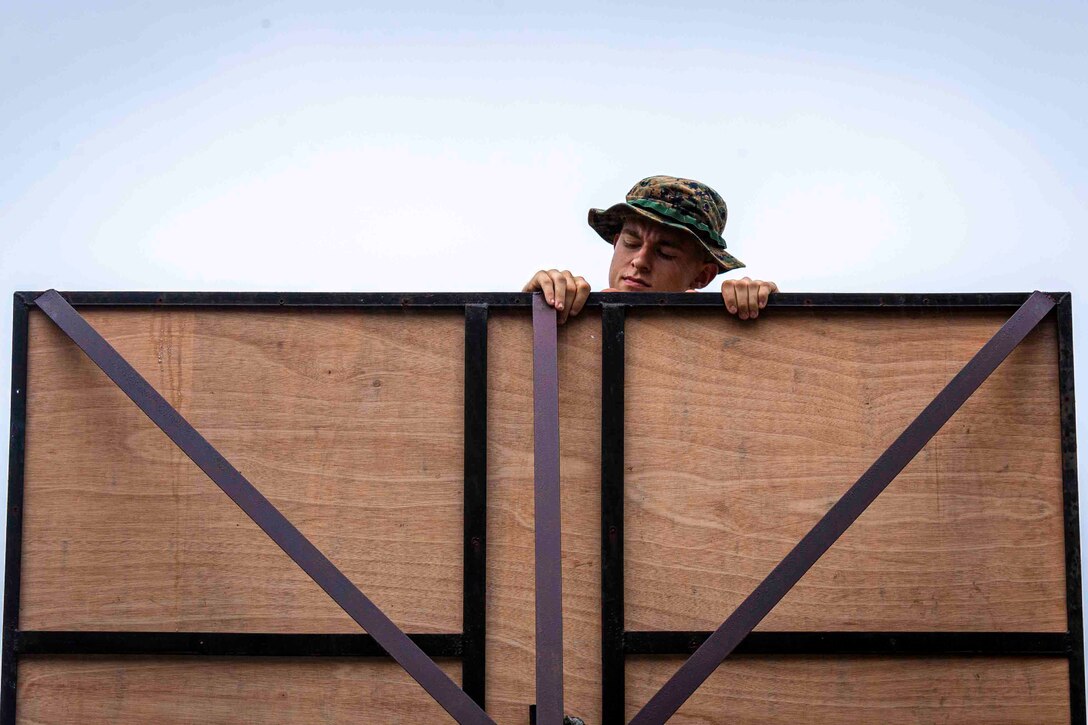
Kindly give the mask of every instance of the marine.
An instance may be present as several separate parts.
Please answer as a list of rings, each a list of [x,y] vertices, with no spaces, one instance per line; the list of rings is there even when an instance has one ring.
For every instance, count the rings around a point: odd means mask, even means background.
[[[632,187],[624,201],[605,209],[589,209],[588,224],[614,249],[609,271],[607,292],[673,292],[694,291],[709,285],[719,274],[744,267],[743,263],[727,251],[723,235],[728,212],[724,199],[708,185],[695,180],[656,174],[641,180]],[[565,270],[552,269],[537,271],[522,289],[527,292],[542,292],[547,302],[556,309],[560,324],[582,311],[591,289],[588,281]],[[779,291],[775,282],[746,278],[723,281],[720,289],[726,310],[744,320],[757,318],[772,293]]]

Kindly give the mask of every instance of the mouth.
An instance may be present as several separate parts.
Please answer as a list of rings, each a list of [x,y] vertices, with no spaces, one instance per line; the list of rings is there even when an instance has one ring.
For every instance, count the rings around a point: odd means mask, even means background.
[[[650,289],[650,284],[642,279],[626,276],[621,277],[621,283],[634,290],[646,290]]]

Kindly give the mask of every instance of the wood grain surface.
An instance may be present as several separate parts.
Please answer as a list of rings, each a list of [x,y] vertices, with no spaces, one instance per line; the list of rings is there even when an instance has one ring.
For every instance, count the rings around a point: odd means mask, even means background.
[[[1008,317],[1004,313],[771,311],[751,325],[710,312],[669,313],[638,310],[627,322],[625,573],[626,629],[714,629],[916,416]],[[765,620],[760,628],[779,630],[899,630],[1066,631],[1065,589],[1055,325],[1052,316],[1043,321]]]
[[[198,310],[86,310],[89,322],[274,504],[401,627],[414,632],[460,632],[462,576],[463,317],[460,313]],[[311,632],[356,632],[358,627],[190,461],[40,312],[30,319],[22,629]]]
[[[999,327],[1003,313],[770,310],[753,325],[713,311],[629,310],[627,323],[625,575],[626,629],[714,629]],[[86,316],[125,357],[400,626],[413,632],[457,632],[461,626],[462,557],[463,317],[460,312],[175,309],[85,311]],[[358,630],[51,322],[31,314],[22,607],[23,629],[311,632],[350,632]],[[1065,631],[1065,594],[1055,329],[1048,317],[766,620],[763,630]],[[20,722],[229,722],[240,702],[257,722],[381,721],[444,722],[444,714],[395,664],[372,661],[25,657],[19,673]],[[986,722],[1066,722],[1068,714],[1067,664],[1045,659],[748,658],[727,661],[680,713],[676,722],[783,722],[969,722],[971,712],[986,712]],[[524,723],[534,700],[533,478],[531,322],[527,311],[492,311],[489,323],[488,420],[487,709],[499,723]],[[566,706],[592,724],[600,719],[600,314],[594,309],[562,326],[559,335]],[[680,663],[674,658],[637,658],[627,664],[629,707],[641,705]]]
[[[532,330],[528,313],[493,313],[489,324],[488,563],[487,710],[499,723],[526,723],[529,705],[535,702],[535,650],[533,487]],[[564,693],[567,712],[584,717],[588,723],[600,722],[600,314],[595,309],[569,320],[559,331],[560,420],[564,631]]]
[[[452,720],[396,663],[357,660],[268,658],[183,658],[29,657],[20,664],[18,689],[19,705],[17,722],[21,725],[152,725],[342,725],[349,723],[431,725]],[[443,661],[439,664],[456,681],[460,680],[460,663]]]
[[[1057,725],[1070,722],[1068,666],[1065,659],[995,658],[811,658],[770,656],[728,659],[669,721],[669,725],[705,725],[722,722],[731,725],[804,724],[819,725],[978,725]],[[678,658],[634,658],[627,665],[627,717],[631,718],[681,664]]]

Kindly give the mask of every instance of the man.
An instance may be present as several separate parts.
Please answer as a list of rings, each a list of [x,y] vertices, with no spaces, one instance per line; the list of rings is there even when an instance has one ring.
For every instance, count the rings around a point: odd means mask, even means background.
[[[746,266],[727,252],[722,234],[727,218],[727,207],[721,196],[708,186],[697,181],[667,176],[651,176],[637,183],[627,194],[626,201],[604,210],[590,209],[588,224],[606,241],[614,246],[606,292],[673,292],[692,291],[707,286],[719,273]],[[542,291],[547,302],[557,309],[559,323],[581,311],[590,292],[590,286],[583,277],[554,269],[538,271],[522,290],[529,292]],[[726,309],[741,319],[757,318],[772,292],[778,291],[776,283],[746,278],[723,281],[721,291]]]

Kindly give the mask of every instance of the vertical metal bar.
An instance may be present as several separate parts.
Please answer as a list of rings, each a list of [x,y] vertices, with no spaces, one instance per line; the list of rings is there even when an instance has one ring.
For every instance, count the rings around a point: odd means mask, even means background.
[[[316,547],[182,416],[56,291],[50,290],[34,301],[141,410],[308,575],[426,690],[452,716],[461,724],[493,723],[492,719],[471,699]]]
[[[467,305],[465,311],[464,412],[464,563],[462,656],[462,688],[481,708],[485,707],[486,572],[487,456],[487,333],[488,311],[487,305]]]
[[[1077,470],[1076,417],[1074,393],[1074,363],[1071,296],[1066,294],[1058,301],[1056,309],[1062,463],[1068,630],[1070,642],[1069,665],[1071,721],[1074,725],[1086,723],[1084,652],[1079,511]]]
[[[1035,292],[1010,318],[858,480],[846,492],[756,588],[648,702],[632,721],[632,725],[656,725],[666,722],[785,595],[891,482],[970,396],[1055,305],[1056,300],[1045,293]]]
[[[559,425],[557,339],[556,311],[545,302],[542,294],[538,293],[533,296],[534,372],[534,480],[536,631],[536,693],[538,721],[541,725],[562,725],[564,716],[563,697],[563,652]]]
[[[3,650],[0,676],[0,725],[15,725],[16,715],[18,655],[15,649],[19,618],[21,578],[25,443],[27,400],[28,334],[29,311],[26,302],[18,293],[13,298],[11,413],[9,441],[9,463],[3,628]]]
[[[625,306],[605,303],[602,307],[602,347],[601,458],[601,564],[602,704],[602,725],[622,725],[625,714],[625,687],[623,559],[624,549],[624,448]]]

